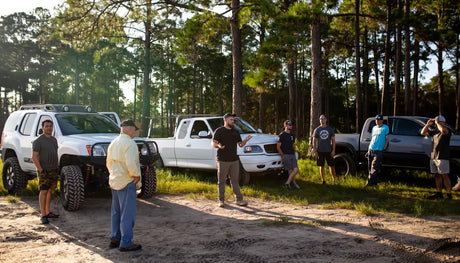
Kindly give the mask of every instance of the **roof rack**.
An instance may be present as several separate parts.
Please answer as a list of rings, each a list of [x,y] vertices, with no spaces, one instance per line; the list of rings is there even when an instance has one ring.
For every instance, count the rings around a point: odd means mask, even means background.
[[[20,106],[20,110],[33,110],[38,109],[47,111],[62,112],[95,112],[91,106],[85,105],[79,105],[59,104],[28,104]]]

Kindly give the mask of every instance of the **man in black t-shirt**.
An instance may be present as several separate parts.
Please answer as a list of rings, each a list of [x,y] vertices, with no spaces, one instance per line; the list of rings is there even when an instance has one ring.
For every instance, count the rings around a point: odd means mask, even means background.
[[[251,135],[247,136],[243,142],[238,131],[233,128],[234,122],[235,114],[226,113],[223,118],[225,125],[215,130],[212,145],[214,148],[218,148],[217,153],[217,173],[218,179],[219,207],[224,207],[225,195],[225,185],[227,177],[229,177],[232,189],[236,197],[236,204],[240,206],[246,206],[247,202],[243,200],[243,197],[240,191],[239,182],[239,167],[240,169],[239,159],[237,153],[237,145],[242,148],[252,137]]]
[[[279,140],[277,144],[277,150],[280,154],[285,168],[288,172],[288,178],[283,187],[289,190],[291,189],[291,181],[296,189],[300,189],[300,187],[295,180],[295,176],[298,172],[298,165],[297,160],[295,154],[295,136],[292,130],[293,125],[291,120],[286,120],[284,123],[284,130],[279,135]]]
[[[58,155],[57,151],[58,149],[58,143],[56,139],[52,134],[53,130],[53,122],[47,118],[42,123],[43,134],[33,141],[33,147],[32,160],[37,169],[39,184],[39,202],[41,213],[41,220],[42,224],[48,224],[49,222],[48,218],[57,218],[59,215],[50,212],[50,206],[51,194],[57,184],[59,178]]]
[[[431,173],[435,175],[435,179],[437,191],[434,195],[427,197],[430,199],[443,199],[442,191],[443,182],[446,189],[448,199],[452,199],[451,188],[451,183],[448,175],[450,171],[449,163],[450,151],[449,146],[451,134],[450,130],[445,125],[446,120],[444,116],[440,115],[434,119],[430,119],[424,127],[421,132],[422,135],[428,136],[432,136],[433,148],[431,155],[430,166]],[[436,129],[430,129],[430,126],[436,123]]]

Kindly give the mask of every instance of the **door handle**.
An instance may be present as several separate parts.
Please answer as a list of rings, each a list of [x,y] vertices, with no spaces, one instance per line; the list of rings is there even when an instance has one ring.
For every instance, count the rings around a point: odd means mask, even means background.
[[[365,141],[368,142],[372,140],[370,138],[366,138]]]
[[[191,147],[191,145],[192,144],[188,143],[184,145],[187,147]]]
[[[391,142],[401,142],[401,140],[399,139],[392,139]]]

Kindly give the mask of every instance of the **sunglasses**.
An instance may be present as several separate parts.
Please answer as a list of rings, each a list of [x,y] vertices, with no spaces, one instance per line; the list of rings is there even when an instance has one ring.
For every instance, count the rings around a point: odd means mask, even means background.
[[[326,118],[325,117],[321,117],[318,119],[322,120],[326,120]]]

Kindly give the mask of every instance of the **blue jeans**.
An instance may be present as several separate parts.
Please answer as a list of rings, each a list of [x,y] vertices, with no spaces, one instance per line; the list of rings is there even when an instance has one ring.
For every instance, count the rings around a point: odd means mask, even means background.
[[[128,247],[132,245],[133,233],[133,229],[135,221],[136,211],[136,185],[131,182],[124,188],[120,190],[116,190],[112,189],[112,197],[111,220],[111,230],[110,239],[120,240],[120,247]]]
[[[367,185],[376,185],[377,183],[377,174],[379,171],[383,158],[383,153],[384,152],[380,151],[369,150],[368,155],[368,169],[369,173]]]

